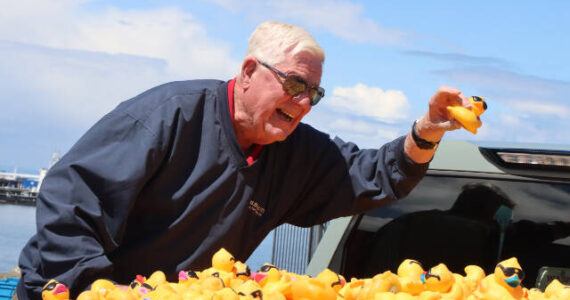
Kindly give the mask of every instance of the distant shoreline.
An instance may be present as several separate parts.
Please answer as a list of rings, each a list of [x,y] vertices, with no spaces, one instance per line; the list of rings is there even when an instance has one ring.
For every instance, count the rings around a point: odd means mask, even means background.
[[[0,271],[0,279],[6,279],[7,277],[11,277],[20,278],[21,276],[19,267],[15,267],[8,271]]]
[[[21,205],[24,206],[36,206],[36,201],[35,199],[31,200],[29,199],[0,199],[0,205],[3,204]]]

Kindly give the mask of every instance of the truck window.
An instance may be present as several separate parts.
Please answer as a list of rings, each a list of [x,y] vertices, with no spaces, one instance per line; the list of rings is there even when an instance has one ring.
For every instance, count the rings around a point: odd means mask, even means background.
[[[526,274],[523,284],[528,287],[534,287],[538,271],[542,266],[570,268],[570,187],[567,183],[540,182],[528,180],[503,180],[499,178],[440,176],[431,175],[424,178],[408,197],[362,216],[346,243],[342,266],[345,276],[363,278],[389,270],[395,273],[400,263],[408,257],[421,262],[425,270],[440,263],[445,263],[451,271],[464,275],[464,267],[473,264],[481,266],[488,274],[493,271],[497,262],[512,257],[517,257]]]

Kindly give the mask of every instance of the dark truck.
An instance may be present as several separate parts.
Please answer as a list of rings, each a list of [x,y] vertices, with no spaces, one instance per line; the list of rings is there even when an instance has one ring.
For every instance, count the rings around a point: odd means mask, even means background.
[[[570,285],[570,149],[562,147],[541,147],[533,146],[501,147],[485,146],[463,141],[448,141],[441,144],[431,164],[426,176],[406,198],[366,214],[331,221],[314,252],[305,272],[314,276],[327,267],[349,278],[365,278],[389,270],[396,274],[399,264],[406,258],[418,260],[426,270],[440,263],[445,263],[452,272],[464,275],[464,267],[473,264],[483,267],[487,275],[493,271],[497,262],[515,256],[526,274],[523,286],[544,288],[546,284],[555,278]]]

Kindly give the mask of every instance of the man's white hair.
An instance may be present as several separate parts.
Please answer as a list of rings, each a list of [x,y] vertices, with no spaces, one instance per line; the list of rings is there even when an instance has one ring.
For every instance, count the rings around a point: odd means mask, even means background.
[[[323,62],[325,58],[324,50],[318,44],[311,34],[304,29],[295,25],[273,21],[269,21],[260,24],[251,35],[249,39],[249,47],[246,54],[247,57],[253,57],[270,64],[277,64],[283,61],[286,55],[295,55],[302,52],[307,52],[318,58]]]

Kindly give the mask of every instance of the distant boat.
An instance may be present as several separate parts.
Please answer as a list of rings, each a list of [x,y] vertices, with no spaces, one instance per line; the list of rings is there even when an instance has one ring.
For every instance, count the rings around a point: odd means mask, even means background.
[[[36,200],[41,182],[47,171],[46,169],[41,169],[39,175],[2,172],[0,172],[0,203],[5,203],[29,205],[35,205]]]
[[[27,174],[17,173],[17,171],[11,172],[0,171],[0,203],[5,203],[26,205],[30,205],[34,206],[43,180],[46,174],[48,169],[42,168],[37,175],[35,174]],[[55,152],[52,157],[52,160],[50,164],[50,169],[59,159],[59,153]]]

